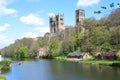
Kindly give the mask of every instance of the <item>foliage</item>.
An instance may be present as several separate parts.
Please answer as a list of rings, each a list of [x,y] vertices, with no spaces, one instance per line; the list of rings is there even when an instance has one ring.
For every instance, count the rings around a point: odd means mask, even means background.
[[[98,24],[98,21],[96,19],[92,18],[86,18],[84,21],[84,25],[85,29],[87,29],[89,31],[93,30]]]
[[[65,61],[69,59],[65,56],[58,56],[56,57],[55,58],[55,59],[60,60],[64,60]]]
[[[120,48],[120,26],[119,26],[112,28],[111,33],[111,39],[110,40],[112,47],[114,51],[118,51]]]
[[[64,35],[64,37],[62,41],[60,53],[64,55],[66,55],[70,52],[72,52],[76,50],[74,49],[78,46],[75,44],[75,38],[76,40],[75,36],[75,32],[74,28],[70,27],[71,28],[66,28]],[[75,48],[75,46],[76,46],[76,47]]]
[[[120,59],[120,49],[117,54],[118,58],[119,61]]]
[[[112,9],[116,6],[119,8],[120,7],[120,3],[119,2],[117,3],[113,3],[109,4],[109,7]],[[94,11],[94,14],[98,14],[105,13],[104,11],[100,10],[96,10],[98,11]],[[109,8],[105,6],[101,6],[101,9],[108,10],[106,12],[109,12],[112,11],[107,9]]]
[[[107,52],[113,51],[112,50],[112,45],[111,47],[110,43],[106,42],[102,45],[101,46],[102,51]]]
[[[29,51],[27,47],[28,46],[23,46],[21,47],[16,51],[14,56],[16,59],[27,58],[29,57]]]
[[[7,80],[5,76],[1,75],[0,76],[0,80]]]
[[[60,43],[61,43],[58,38],[55,38],[51,39],[49,46],[51,55],[53,56],[57,56],[58,54],[59,49],[60,47]]]
[[[111,27],[119,26],[120,24],[120,8],[117,9],[112,12],[111,13],[108,17],[107,22],[108,26]]]
[[[99,51],[106,46],[103,46],[107,43],[109,43],[110,37],[110,33],[108,29],[106,28],[108,27],[103,27],[105,26],[101,27],[96,27],[91,33],[89,37],[90,37],[89,40],[91,44],[92,45],[96,47],[94,49],[97,51]]]
[[[6,72],[10,70],[10,68],[12,61],[10,60],[3,60],[5,61],[1,61],[0,64],[0,71],[3,72],[1,73]]]
[[[11,60],[3,60],[5,61],[1,61],[0,64],[1,65],[5,66],[9,66],[12,62]]]
[[[74,50],[74,43],[71,41],[64,41],[62,44],[62,49],[61,53],[65,54],[66,56],[69,52],[73,52]]]
[[[44,47],[48,45],[47,41],[49,41],[43,37],[40,37],[39,36],[38,41],[40,47]]]

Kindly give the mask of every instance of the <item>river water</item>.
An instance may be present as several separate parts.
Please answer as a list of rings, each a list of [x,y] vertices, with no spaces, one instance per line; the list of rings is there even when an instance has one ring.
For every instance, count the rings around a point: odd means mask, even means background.
[[[120,68],[107,66],[101,66],[93,64],[84,64],[69,62],[60,61],[52,60],[31,60],[29,61],[24,61],[23,64],[19,65],[17,61],[13,61],[11,69],[9,72],[5,73],[5,75],[7,78],[7,80],[120,80]]]

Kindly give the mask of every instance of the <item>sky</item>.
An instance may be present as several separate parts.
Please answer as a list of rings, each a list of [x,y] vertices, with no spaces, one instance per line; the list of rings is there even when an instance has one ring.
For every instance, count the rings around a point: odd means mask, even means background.
[[[108,7],[108,11],[110,9],[109,6],[110,3],[114,2],[115,4],[119,2],[120,2],[120,0],[0,0],[0,48],[3,48],[14,42],[17,39],[21,39],[25,37],[30,38],[28,37],[33,38],[37,37],[42,36],[47,32],[49,32],[49,18],[50,16],[54,16],[56,14],[64,14],[65,24],[66,25],[75,25],[75,10],[80,9],[84,9],[85,11],[85,17],[88,18],[94,18],[99,19],[103,17],[108,15],[110,13],[103,10],[101,11],[105,12],[104,13],[97,15],[99,14],[94,14],[94,11],[99,10],[101,10],[102,9],[100,7],[105,5],[106,6]],[[115,9],[117,7],[116,5]]]

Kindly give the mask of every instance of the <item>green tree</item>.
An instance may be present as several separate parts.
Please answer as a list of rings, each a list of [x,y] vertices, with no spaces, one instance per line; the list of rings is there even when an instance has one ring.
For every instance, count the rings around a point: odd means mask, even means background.
[[[120,49],[117,54],[118,60],[120,60]]]
[[[80,45],[81,51],[90,52],[94,52],[103,50],[104,51],[110,51],[111,49],[111,45],[108,43],[110,43],[110,39],[111,35],[109,29],[105,26],[101,26],[103,27],[96,27],[90,32],[86,32],[88,31],[84,32],[84,35],[82,39],[81,40]]]
[[[17,59],[28,58],[29,56],[29,51],[27,47],[28,46],[24,46],[20,47],[15,53],[15,56],[13,56]]]
[[[69,52],[74,52],[74,48],[75,42],[71,40],[72,41],[67,40],[69,41],[63,41],[62,43],[62,47],[61,54],[67,55]]]
[[[118,51],[120,48],[120,26],[116,27],[115,27],[111,29],[111,39],[110,44],[111,42],[112,48],[115,50],[113,51]]]
[[[84,20],[84,28],[89,31],[92,31],[97,25],[98,27],[98,21],[94,18],[88,18]]]
[[[57,56],[59,53],[59,49],[61,44],[60,40],[56,37],[54,38],[52,38],[49,45],[50,52],[52,56]]]
[[[48,45],[48,40],[47,40],[43,37],[39,37],[37,42],[38,42],[40,47],[44,47]]]
[[[81,51],[81,44],[84,38],[84,33],[82,32],[78,32],[77,34],[76,32],[75,39],[75,50],[79,52]]]
[[[60,53],[64,55],[66,55],[70,52],[74,52],[75,50],[75,31],[74,27],[70,27],[70,26],[66,28],[64,33],[64,37],[62,41],[61,48],[61,49]]]
[[[101,27],[96,27],[92,32],[90,35],[90,40],[91,44],[94,44],[97,51],[100,50],[101,50],[102,47],[103,49],[102,45],[106,44],[104,43],[109,43],[110,41],[110,37],[111,37],[109,29],[105,26]]]
[[[40,49],[38,42],[39,41],[34,41],[32,44],[32,45],[29,50],[30,52],[30,56],[31,58],[35,58],[37,55],[39,47]]]
[[[112,12],[111,13],[108,17],[107,19],[107,23],[108,27],[116,27],[120,25],[120,8],[117,9]]]

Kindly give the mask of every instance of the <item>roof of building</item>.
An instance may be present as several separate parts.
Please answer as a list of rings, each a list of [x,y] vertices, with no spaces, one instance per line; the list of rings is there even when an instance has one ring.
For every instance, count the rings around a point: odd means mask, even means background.
[[[99,54],[103,56],[113,56],[117,54],[114,52],[104,52],[100,53],[102,52],[98,52],[94,55],[96,56],[100,55]]]
[[[39,48],[39,51],[45,51],[47,49],[45,48]]]
[[[113,56],[117,54],[114,52],[103,52],[102,55],[105,56]]]

